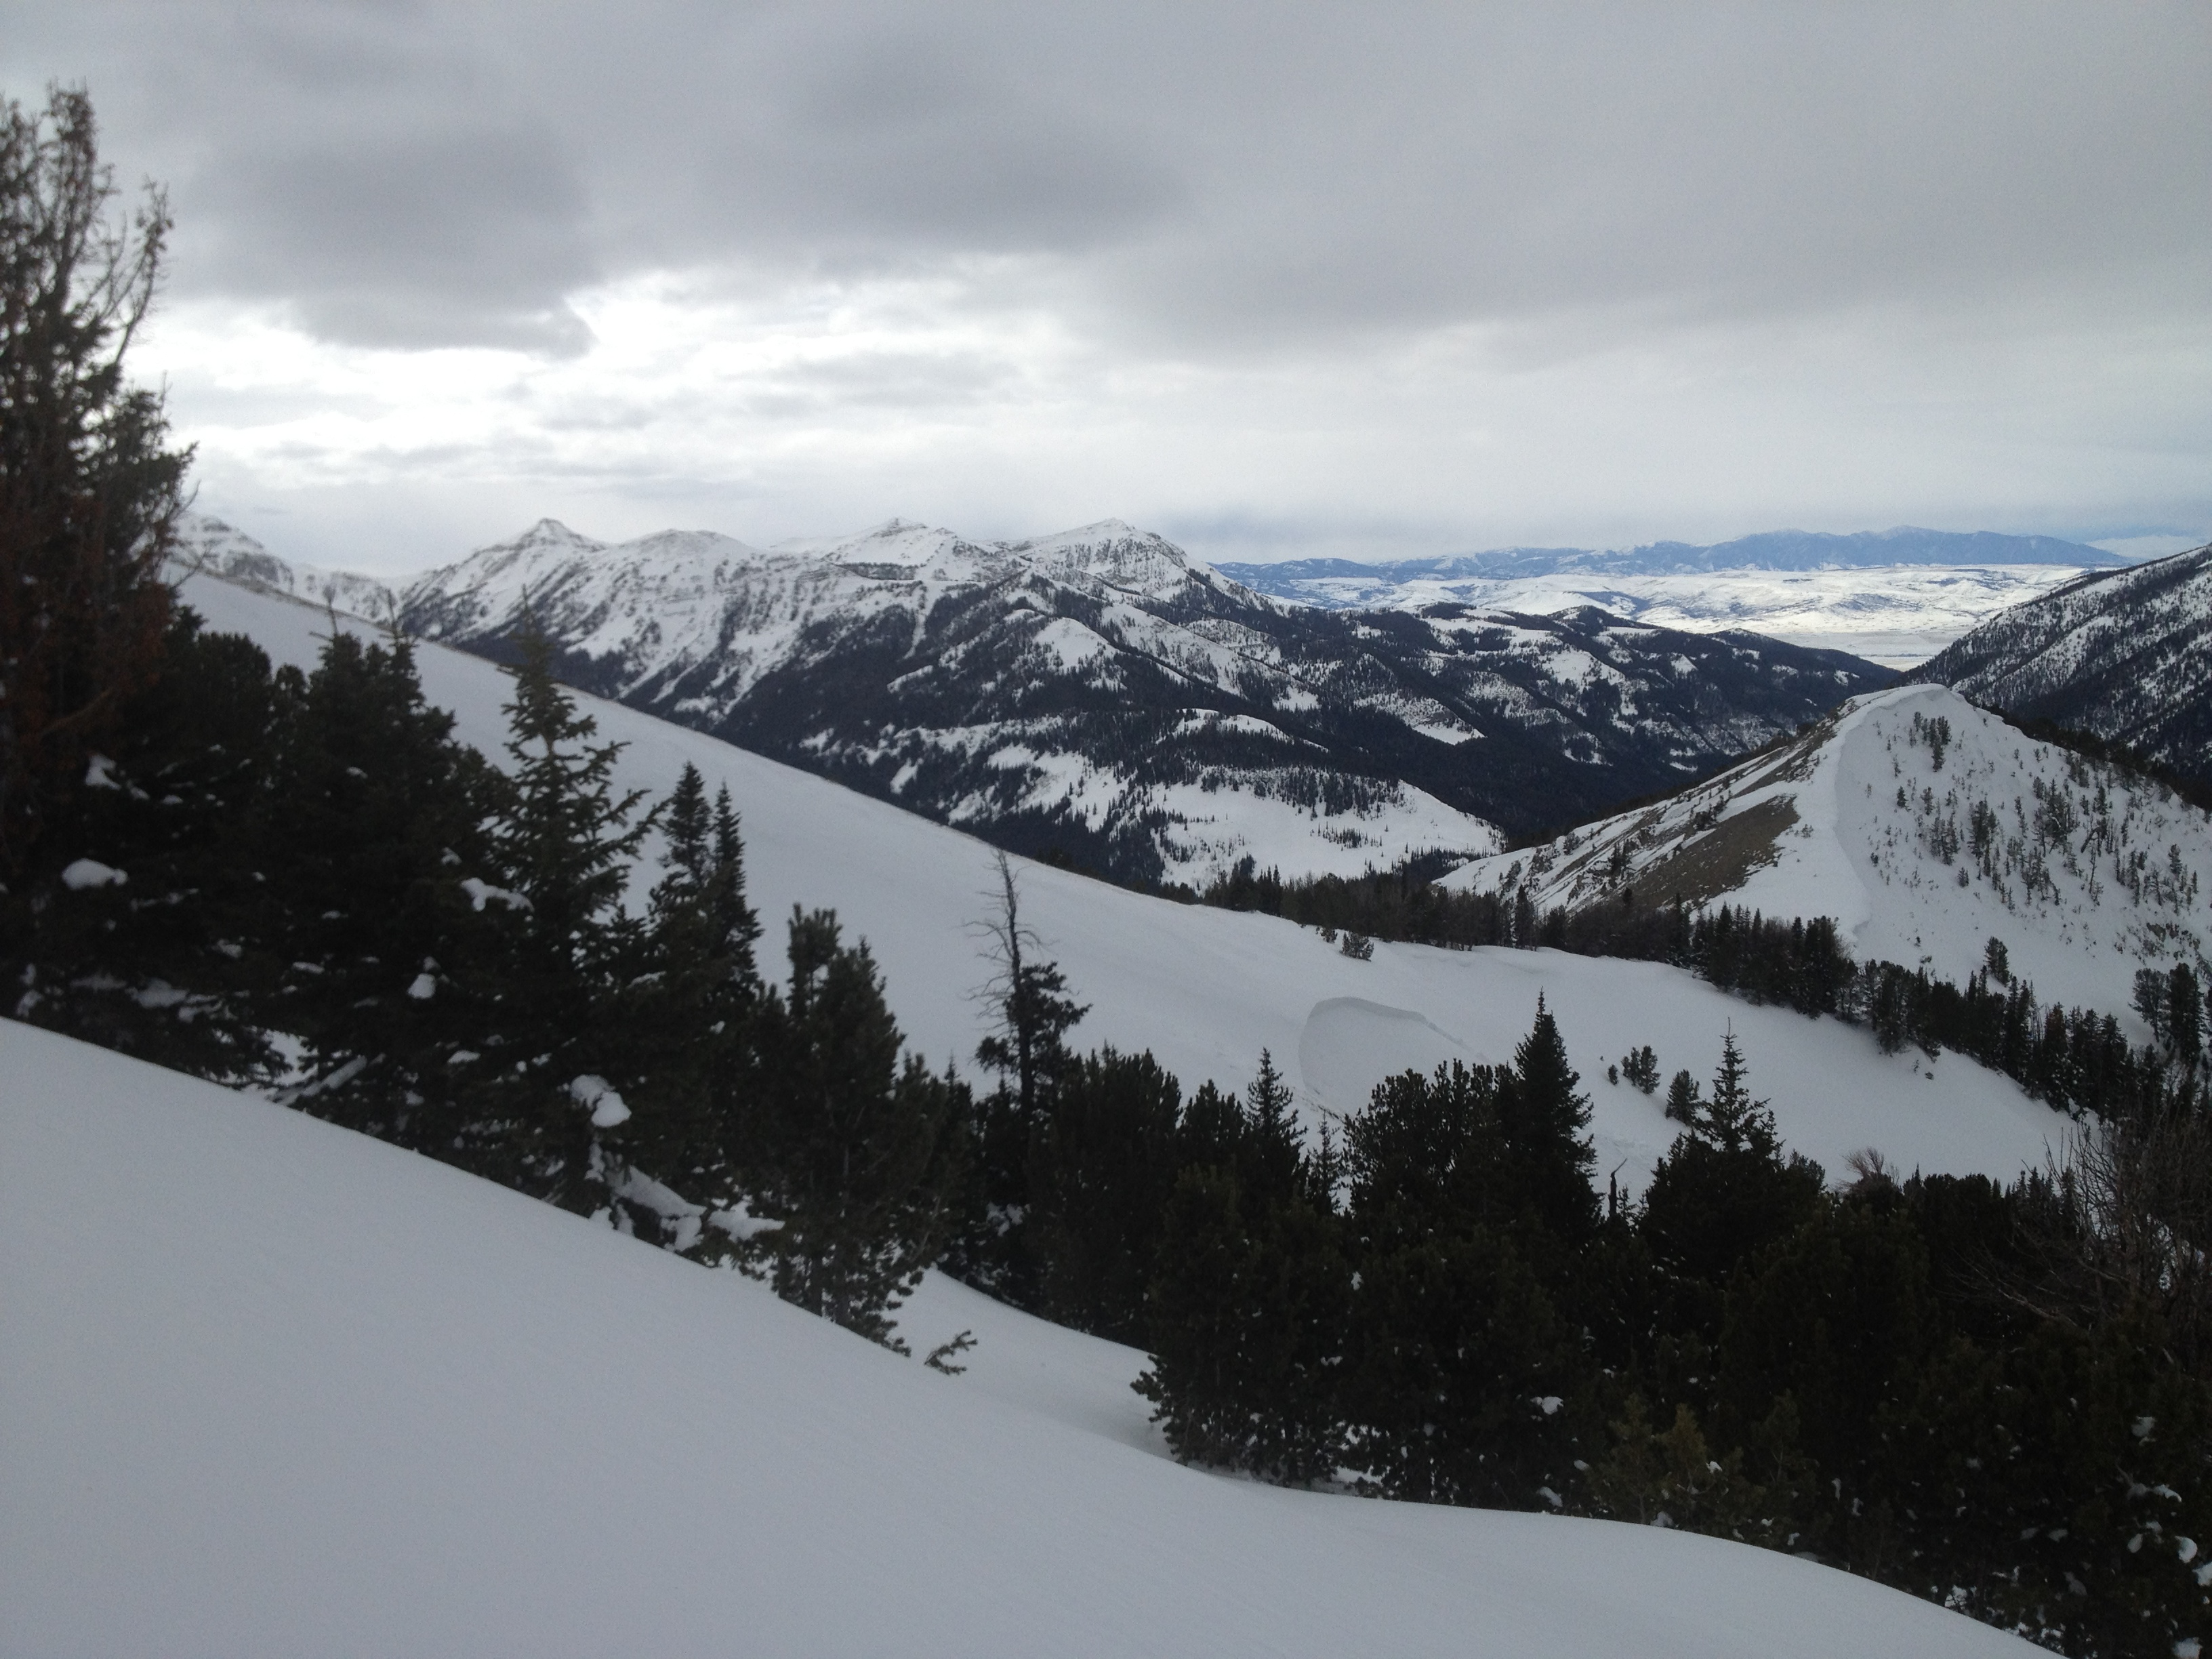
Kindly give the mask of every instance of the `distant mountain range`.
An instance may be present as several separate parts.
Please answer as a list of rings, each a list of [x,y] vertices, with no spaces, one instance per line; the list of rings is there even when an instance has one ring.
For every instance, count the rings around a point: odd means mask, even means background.
[[[1246,858],[1293,875],[1387,867],[1423,851],[1466,856],[1706,772],[1890,677],[1865,660],[1735,632],[1693,634],[1634,625],[1593,606],[1540,617],[1444,603],[1415,612],[1344,614],[1287,604],[1231,580],[1159,537],[1115,521],[1021,542],[973,543],[950,532],[896,520],[856,536],[759,549],[713,533],[671,532],[609,546],[550,521],[416,580],[390,599],[408,629],[494,658],[508,657],[526,610],[556,643],[570,683],[819,773],[1018,851],[1057,856],[1129,881],[1201,884]],[[316,601],[336,578],[266,568],[234,542],[206,569]]]
[[[1710,546],[1665,541],[1625,550],[1521,547],[1471,554],[1369,563],[1341,559],[1313,559],[1271,563],[1221,563],[1217,569],[1259,591],[1303,602],[1345,605],[1368,604],[1337,584],[1371,584],[1377,592],[1416,581],[1501,580],[1556,575],[1600,576],[1686,574],[1729,570],[1801,571],[1893,566],[2060,565],[2078,568],[2117,567],[2128,561],[2092,546],[2048,537],[1942,532],[1902,526],[1885,531],[1838,534],[1788,530],[1764,532]],[[1330,583],[1326,590],[1311,590],[1308,584]]]
[[[1996,616],[1913,672],[1911,678],[1950,685],[1972,700],[2027,719],[2044,719],[2125,746],[2176,773],[2212,787],[2212,545],[2115,571],[2092,573]]]

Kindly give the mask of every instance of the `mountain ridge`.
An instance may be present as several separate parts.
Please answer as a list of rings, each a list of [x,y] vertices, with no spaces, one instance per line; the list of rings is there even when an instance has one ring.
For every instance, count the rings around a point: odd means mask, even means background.
[[[728,538],[679,532],[611,547],[544,526],[430,574],[406,589],[400,612],[407,628],[498,657],[526,606],[558,645],[562,673],[575,684],[777,755],[1029,853],[1058,852],[1121,879],[1202,884],[1244,859],[1293,870],[1354,874],[1426,852],[1461,854],[1719,763],[1886,677],[1873,664],[1726,632],[1702,636],[1632,627],[1595,606],[1543,617],[1443,605],[1419,615],[1331,616],[1255,592],[1158,535],[1114,520],[1020,542],[984,542],[896,519],[859,533],[753,549]]]
[[[1340,615],[1296,605],[1248,588],[1158,535],[1115,520],[1016,542],[979,542],[908,520],[763,550],[714,532],[671,531],[611,544],[547,519],[374,599],[410,630],[500,659],[527,613],[550,635],[570,683],[736,740],[1028,854],[1060,857],[1126,881],[1201,886],[1246,859],[1296,873],[1357,874],[1427,853],[1462,858],[1713,768],[1887,677],[1875,664],[1728,630],[1693,635],[1635,625],[1589,604],[1541,616],[1443,603],[1414,612]],[[299,579],[264,581],[240,562],[240,580],[293,593]]]
[[[1729,570],[1802,570],[1917,565],[2055,565],[2121,568],[2129,561],[2087,544],[2042,536],[2011,536],[1992,532],[1956,532],[1899,526],[1885,531],[1839,533],[1784,530],[1758,533],[1711,545],[1664,540],[1624,550],[1517,547],[1468,554],[1369,562],[1337,558],[1269,562],[1223,562],[1218,569],[1283,598],[1285,585],[1327,578],[1367,580],[1386,586],[1419,580],[1500,580],[1554,574],[1674,574]]]
[[[2130,1005],[2135,972],[2186,960],[2200,975],[2212,970],[2212,820],[2154,779],[2032,738],[1942,684],[1911,684],[1855,698],[1791,739],[1665,799],[1587,824],[1535,848],[1474,860],[1443,878],[1454,890],[1527,893],[1539,908],[1585,909],[1601,904],[1732,903],[1780,918],[1832,916],[1855,957],[1894,961],[1961,983],[1987,963],[1990,939],[2003,942],[2011,973],[2033,981],[2040,994],[2117,1012]]]
[[[2028,720],[2045,720],[2128,748],[2148,761],[2200,785],[2212,785],[2212,544],[2114,571],[2090,573],[1989,620],[1911,672],[1911,680],[1950,685],[1972,699]]]

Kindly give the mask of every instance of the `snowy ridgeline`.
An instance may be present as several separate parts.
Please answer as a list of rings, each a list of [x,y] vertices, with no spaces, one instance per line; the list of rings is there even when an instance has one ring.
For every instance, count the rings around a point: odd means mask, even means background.
[[[1607,1067],[1633,1047],[1653,1044],[1664,1069],[1710,1076],[1731,1024],[1790,1144],[1839,1175],[1850,1154],[1873,1146],[1898,1167],[2014,1177],[2063,1140],[2072,1125],[1997,1074],[1957,1056],[1884,1055],[1864,1030],[1737,1000],[1684,971],[1661,965],[1506,949],[1456,951],[1382,943],[1365,962],[1284,920],[1160,901],[1046,866],[1022,865],[1024,908],[1091,1013],[1071,1034],[1076,1046],[1151,1051],[1189,1091],[1208,1079],[1240,1091],[1267,1048],[1292,1083],[1308,1121],[1358,1109],[1385,1075],[1452,1060],[1505,1062],[1528,1031],[1540,991],[1547,996],[1593,1097],[1599,1168],[1638,1191],[1678,1130],[1651,1097],[1602,1081]],[[850,937],[864,936],[885,974],[891,1007],[915,1051],[967,1070],[988,1013],[976,994],[989,977],[975,927],[989,913],[990,849],[966,835],[623,705],[583,698],[605,737],[626,743],[616,784],[665,795],[687,761],[704,774],[709,793],[726,782],[742,814],[750,892],[769,930],[763,961],[781,957],[781,921],[795,904],[835,906]],[[321,611],[200,577],[185,592],[216,629],[250,634],[279,662],[312,666],[327,625]],[[501,759],[510,681],[488,661],[426,643],[418,656],[427,696],[456,714],[460,738]],[[657,872],[641,869],[634,903]]]
[[[144,1654],[249,1659],[582,1653],[1200,1656],[1636,1654],[1641,1659],[1855,1659],[1868,1653],[1990,1659],[2042,1650],[1905,1594],[1778,1553],[1654,1527],[1333,1497],[1218,1478],[1168,1462],[1127,1383],[1144,1362],[1133,1351],[1042,1324],[933,1279],[907,1316],[915,1345],[971,1325],[980,1339],[965,1376],[943,1376],[779,1301],[762,1285],[695,1265],[444,1166],[289,1111],[32,1029],[0,1021],[0,1652],[56,1659]]]
[[[609,545],[550,520],[426,574],[388,586],[289,565],[219,520],[190,523],[186,542],[208,572],[264,592],[325,602],[375,621],[394,612],[422,635],[483,648],[513,629],[526,604],[561,644],[568,678],[690,724],[719,728],[759,694],[779,710],[745,732],[746,741],[816,768],[874,778],[887,793],[948,823],[981,825],[1016,818],[1054,824],[1096,864],[1112,861],[1115,844],[1140,840],[1157,878],[1201,884],[1240,860],[1351,875],[1429,851],[1480,851],[1500,844],[1495,828],[1399,778],[1343,775],[1326,750],[1253,715],[1197,707],[1169,714],[1161,731],[1096,732],[1071,703],[1127,694],[1131,676],[1167,675],[1195,689],[1184,702],[1233,700],[1300,715],[1321,705],[1265,636],[1214,610],[1279,611],[1158,537],[1114,520],[1024,542],[981,542],[899,520],[851,537],[793,540],[765,550],[713,532],[666,532]],[[1361,689],[1351,703],[1445,745],[1478,735],[1443,705],[1388,684]],[[914,636],[915,658],[889,666],[894,706],[842,728],[834,716],[886,639]],[[921,641],[927,620],[977,606],[977,595],[1022,584],[999,628],[966,620],[944,640]],[[794,728],[781,714],[793,680],[822,679],[828,720]],[[1148,743],[1177,763],[1129,764]],[[1084,616],[1053,614],[1072,592]]]
[[[2179,775],[2212,785],[2212,545],[2185,551],[2117,573],[2093,573],[1991,619],[1916,672],[1915,678],[1952,685],[1978,702],[2097,736],[2120,744]]]
[[[348,572],[326,570],[276,557],[256,539],[216,517],[187,514],[179,522],[176,550],[171,560],[171,575],[182,579],[195,572],[216,575],[258,591],[294,598],[355,617],[380,621],[396,611],[399,592],[394,585],[374,577]]]
[[[1542,824],[1571,820],[1723,763],[1887,677],[1866,661],[1743,635],[1668,632],[1566,602],[1547,617],[1447,606],[1434,614],[1341,614],[1289,605],[1239,586],[1158,536],[1111,521],[1030,541],[981,543],[897,520],[858,536],[759,549],[709,532],[668,532],[607,545],[547,520],[409,583],[396,604],[410,632],[502,659],[526,617],[555,641],[567,682],[737,742],[1024,851],[1048,852],[1125,881],[1202,887],[1247,860],[1294,877],[1389,868],[1419,853],[1468,857]],[[240,556],[221,566],[266,592],[297,594],[302,584]]]
[[[1962,984],[1999,939],[2014,975],[2032,981],[2040,996],[2124,1013],[2137,969],[2185,962],[2204,975],[2212,923],[2204,878],[2212,869],[2212,821],[2160,785],[2026,736],[1942,686],[1910,687],[1856,699],[1802,738],[1657,806],[1603,821],[1528,853],[1479,860],[1446,878],[1455,889],[1509,892],[1525,883],[1535,904],[1578,908],[1639,891],[1646,902],[1726,900],[1778,916],[1833,915],[1855,956],[1922,966]]]

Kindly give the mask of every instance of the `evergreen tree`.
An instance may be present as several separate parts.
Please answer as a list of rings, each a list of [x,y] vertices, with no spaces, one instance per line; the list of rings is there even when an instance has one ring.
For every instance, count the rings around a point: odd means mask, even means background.
[[[1578,1092],[1579,1075],[1571,1068],[1558,1025],[1540,992],[1539,1006],[1530,1032],[1516,1048],[1510,1085],[1501,1091],[1498,1107],[1505,1152],[1524,1202],[1540,1224],[1565,1245],[1578,1245],[1595,1233],[1600,1216],[1592,1182],[1596,1156],[1587,1132],[1590,1120],[1589,1099]]]
[[[1344,1152],[1349,1211],[1362,1240],[1390,1243],[1507,1223],[1519,1210],[1517,1185],[1507,1158],[1499,1112],[1500,1076],[1492,1067],[1453,1062],[1428,1077],[1411,1070],[1375,1085],[1367,1107],[1346,1121]]]
[[[2177,963],[2169,977],[2167,988],[2166,1037],[2168,1048],[2179,1062],[2186,1066],[2194,1066],[2202,1057],[2206,998],[2194,971],[2187,963]]]
[[[693,890],[703,890],[708,877],[713,823],[702,776],[695,764],[687,761],[661,814],[661,827],[667,847],[661,861],[672,876],[686,879]]]
[[[427,1152],[447,1152],[464,1127],[456,1094],[467,1073],[453,1065],[454,1054],[483,1048],[487,1012],[500,996],[507,958],[489,920],[471,902],[464,880],[500,877],[483,825],[506,805],[505,780],[452,736],[453,717],[424,700],[410,643],[396,633],[378,645],[335,626],[284,726],[270,784],[278,817],[264,840],[270,896],[283,916],[277,951],[283,980],[273,1018],[301,1042],[304,1078],[291,1097],[310,1111]]]
[[[1688,1121],[1692,1132],[1725,1153],[1749,1151],[1765,1159],[1772,1158],[1778,1149],[1778,1140],[1769,1102],[1753,1098],[1744,1083],[1747,1069],[1729,1026],[1724,1032],[1723,1054],[1714,1080],[1711,1100],[1692,1104]]]
[[[1244,1470],[1273,1480],[1301,1482],[1319,1479],[1340,1462],[1343,1448],[1337,1399],[1351,1280],[1336,1220],[1299,1199],[1270,1206],[1248,1193],[1233,1169],[1201,1165],[1182,1170],[1170,1198],[1152,1296],[1152,1367],[1133,1386],[1149,1401],[1176,1455],[1183,1462]]]
[[[1762,1247],[1788,1234],[1808,1219],[1826,1182],[1820,1167],[1794,1154],[1784,1158],[1767,1102],[1752,1098],[1746,1085],[1747,1067],[1731,1031],[1726,1032],[1711,1099],[1702,1099],[1686,1073],[1678,1073],[1669,1098],[1668,1115],[1677,1115],[1676,1096],[1686,1128],[1656,1167],[1645,1199],[1639,1230],[1659,1262],[1676,1273],[1717,1288]]]
[[[475,888],[471,902],[494,913],[507,944],[482,1051],[465,1073],[471,1167],[581,1212],[605,1207],[609,1170],[623,1164],[623,1141],[637,1132],[626,1097],[638,1085],[637,1057],[615,1012],[614,988],[635,972],[644,953],[639,923],[618,908],[629,866],[655,816],[639,812],[645,791],[616,793],[612,775],[621,744],[592,745],[597,724],[552,678],[552,646],[533,623],[526,621],[514,677],[507,749],[514,763],[506,810],[491,831],[491,851],[513,889]]]
[[[1686,1067],[1677,1071],[1670,1081],[1664,1109],[1665,1115],[1669,1119],[1686,1125],[1694,1121],[1702,1108],[1702,1094],[1700,1085]]]
[[[726,784],[718,790],[711,821],[711,872],[706,884],[706,902],[718,948],[726,952],[734,978],[749,983],[757,977],[756,947],[763,929],[748,902],[739,823]]]
[[[666,839],[663,877],[653,890],[634,971],[625,972],[614,1004],[625,1065],[639,1076],[635,1117],[626,1127],[623,1156],[629,1164],[703,1206],[727,1209],[743,1201],[747,1147],[756,1131],[760,1088],[757,1019],[763,996],[754,959],[760,925],[744,898],[742,842],[726,787],[710,809],[697,769],[687,764],[662,811]],[[697,1241],[696,1223],[686,1214],[671,1229],[668,1217],[629,1203],[629,1224],[684,1248]]]
[[[125,701],[108,749],[87,761],[85,786],[65,811],[51,817],[37,863],[0,938],[0,960],[13,987],[8,1013],[170,1067],[232,1084],[270,1080],[276,1060],[265,1030],[279,1022],[270,996],[281,927],[258,864],[276,736],[295,675],[280,684],[260,648],[241,636],[206,634],[189,611],[173,622],[164,646],[164,679]]]
[[[578,712],[574,699],[553,678],[553,645],[532,617],[526,617],[513,676],[514,699],[502,708],[510,725],[506,747],[514,762],[514,803],[497,836],[502,860],[529,900],[530,932],[546,955],[580,965],[589,963],[599,927],[623,890],[629,861],[654,823],[653,813],[638,814],[647,792],[641,789],[617,796],[611,776],[622,744],[591,745],[597,720]]]
[[[1108,1047],[1068,1066],[1054,1092],[1031,1150],[1024,1231],[1036,1265],[1040,1312],[1060,1322],[1116,1340],[1140,1344],[1146,1336],[1146,1293],[1158,1265],[1162,1226],[1177,1176],[1176,1128],[1181,1104],[1179,1086],[1150,1054],[1122,1055]]]
[[[1302,1158],[1302,1136],[1292,1090],[1273,1065],[1271,1053],[1263,1048],[1256,1073],[1246,1092],[1247,1109],[1237,1168],[1249,1192],[1272,1206],[1289,1202],[1296,1194]]]
[[[1722,1398],[1747,1422],[1760,1419],[1785,1395],[1795,1404],[1802,1450],[1822,1483],[1840,1480],[1850,1497],[1880,1498],[1869,1485],[1869,1467],[1879,1451],[1884,1419],[1899,1408],[1915,1370],[1930,1353],[1936,1334],[1925,1248],[1899,1206],[1886,1200],[1879,1204],[1814,1202],[1802,1224],[1741,1276],[1729,1291],[1717,1355]],[[1859,1553],[1892,1548],[1895,1516],[1868,1515],[1863,1504],[1856,1526],[1831,1541]]]
[[[1137,1382],[1179,1459],[1295,1481],[1315,1480],[1334,1468],[1342,1445],[1338,1393],[1351,1280],[1338,1218],[1321,1198],[1334,1182],[1317,1176],[1299,1156],[1289,1089],[1264,1054],[1260,1071],[1243,1102],[1206,1082],[1193,1097],[1176,1135],[1182,1164],[1165,1212],[1149,1302],[1152,1368]]]
[[[2,933],[25,927],[24,907],[52,895],[59,870],[80,855],[64,846],[39,859],[37,847],[50,829],[61,832],[84,792],[93,755],[112,752],[127,702],[155,678],[173,603],[161,569],[173,546],[190,451],[169,448],[161,395],[126,384],[123,361],[157,293],[169,222],[163,194],[151,186],[134,215],[118,222],[112,170],[99,162],[93,107],[82,89],[55,88],[40,115],[0,99],[0,895]]]
[[[844,947],[834,913],[793,911],[789,931],[790,980],[786,991],[769,994],[761,1013],[762,1099],[757,1133],[743,1150],[753,1213],[778,1224],[752,1239],[747,1257],[787,1300],[880,1341],[890,1334],[887,1316],[936,1257],[950,1228],[967,1150],[965,1090],[954,1080],[935,1077],[914,1056],[900,1063],[901,1036],[884,1000],[882,981],[865,945]]]
[[[1621,1060],[1620,1068],[1622,1075],[1642,1092],[1648,1096],[1656,1092],[1658,1082],[1658,1066],[1655,1050],[1648,1044],[1632,1049]]]
[[[1516,1088],[1510,1071],[1454,1063],[1427,1077],[1410,1071],[1377,1085],[1366,1109],[1346,1121],[1346,1233],[1357,1275],[1340,1398],[1352,1442],[1346,1454],[1386,1495],[1423,1500],[1528,1505],[1568,1464],[1559,1402],[1574,1390],[1578,1357],[1569,1328],[1522,1246],[1533,1243],[1556,1273],[1561,1253],[1524,1200],[1522,1168],[1510,1149],[1503,1115]]]

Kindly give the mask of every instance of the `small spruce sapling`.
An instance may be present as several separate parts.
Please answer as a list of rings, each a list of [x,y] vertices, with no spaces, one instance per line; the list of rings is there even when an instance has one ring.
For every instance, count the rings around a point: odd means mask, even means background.
[[[1664,1110],[1668,1119],[1687,1125],[1694,1121],[1701,1105],[1701,1087],[1686,1067],[1677,1071],[1669,1083]]]

